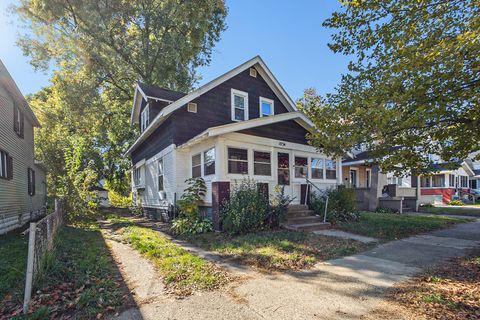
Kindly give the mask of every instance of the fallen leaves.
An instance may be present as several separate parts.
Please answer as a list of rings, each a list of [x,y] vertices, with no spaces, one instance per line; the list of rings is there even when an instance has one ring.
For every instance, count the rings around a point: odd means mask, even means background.
[[[480,319],[480,251],[473,253],[469,258],[453,258],[446,263],[434,269],[427,271],[423,275],[402,284],[390,295],[390,300],[427,319]]]

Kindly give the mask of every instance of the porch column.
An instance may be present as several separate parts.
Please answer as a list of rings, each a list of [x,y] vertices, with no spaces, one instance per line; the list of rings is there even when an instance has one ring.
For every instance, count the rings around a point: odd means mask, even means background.
[[[386,175],[381,172],[380,168],[377,164],[373,164],[371,172],[371,186],[369,192],[367,193],[368,209],[370,211],[375,211],[378,206],[379,202],[379,198],[382,194],[382,187],[386,184],[387,180]]]
[[[336,175],[337,177],[336,181],[337,185],[339,185],[343,184],[342,171],[343,171],[342,162],[342,158],[337,158],[337,168],[336,166],[337,171]]]
[[[226,179],[226,168],[227,156],[225,148],[225,139],[223,138],[218,138],[215,143],[216,157],[215,161],[216,179],[220,181],[225,181]]]
[[[219,231],[221,228],[221,215],[222,205],[224,201],[228,201],[230,194],[230,182],[226,181],[216,181],[212,183],[212,219],[214,230]]]

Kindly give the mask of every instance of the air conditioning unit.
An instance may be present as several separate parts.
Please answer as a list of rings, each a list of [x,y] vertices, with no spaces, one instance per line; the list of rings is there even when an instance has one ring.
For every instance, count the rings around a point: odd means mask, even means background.
[[[161,200],[166,200],[167,196],[165,191],[159,191],[159,196]]]

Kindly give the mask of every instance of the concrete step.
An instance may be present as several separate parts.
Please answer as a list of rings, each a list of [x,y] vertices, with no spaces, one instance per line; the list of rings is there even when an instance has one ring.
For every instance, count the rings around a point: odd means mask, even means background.
[[[290,230],[299,231],[313,231],[329,229],[331,227],[330,223],[326,222],[316,222],[314,223],[290,224],[286,225],[285,224],[285,228]]]
[[[319,216],[311,215],[313,216],[297,217],[287,217],[285,221],[285,224],[303,224],[310,223],[323,222],[323,218],[322,218]]]
[[[288,212],[302,211],[310,209],[308,207],[308,205],[294,204],[296,205],[289,205],[288,208]]]
[[[287,212],[286,216],[287,220],[288,218],[303,217],[312,216],[314,215],[314,211],[312,210],[299,210],[297,211],[291,211]]]

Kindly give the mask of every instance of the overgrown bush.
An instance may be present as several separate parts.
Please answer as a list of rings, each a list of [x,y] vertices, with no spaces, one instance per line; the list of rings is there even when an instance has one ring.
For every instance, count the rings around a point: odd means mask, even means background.
[[[328,202],[328,210],[331,214],[331,220],[333,223],[337,222],[358,221],[359,216],[356,204],[356,198],[354,189],[341,186],[336,189],[329,189],[328,192],[329,201]]]
[[[375,211],[377,213],[385,213],[387,214],[398,213],[398,211],[394,209],[390,208],[382,207],[377,207]]]
[[[274,194],[270,196],[270,205],[267,218],[266,224],[271,228],[276,228],[284,221],[286,213],[287,213],[289,204],[294,200],[289,195],[285,195],[284,187],[277,185],[274,190]]]
[[[222,226],[224,231],[233,234],[240,234],[260,230],[265,228],[267,220],[269,216],[269,204],[267,199],[259,193],[256,183],[251,180],[244,180],[235,186],[231,193],[229,201],[224,202],[221,217]]]
[[[333,223],[339,222],[358,221],[359,217],[358,211],[356,205],[356,200],[355,193],[353,189],[342,187],[337,188],[333,188],[326,190],[326,194],[328,197],[327,220]],[[325,198],[314,193],[311,199],[310,205],[317,215],[323,216],[325,211]]]
[[[211,221],[205,218],[195,220],[188,218],[178,218],[173,221],[172,225],[172,229],[176,234],[183,235],[191,235],[205,233],[213,231],[213,227]]]
[[[452,206],[461,206],[466,205],[460,200],[451,200],[448,204]]]
[[[109,191],[108,198],[109,196],[109,203],[112,207],[121,208],[128,208],[132,206],[132,195],[127,196],[123,196],[113,191]]]
[[[202,217],[200,213],[199,205],[200,205],[206,192],[206,188],[205,181],[201,178],[190,178],[185,181],[188,186],[181,197],[177,202],[177,211],[179,212],[180,216],[173,221],[171,229],[174,233],[182,235],[191,235],[201,233],[209,232],[213,230],[212,222]]]

